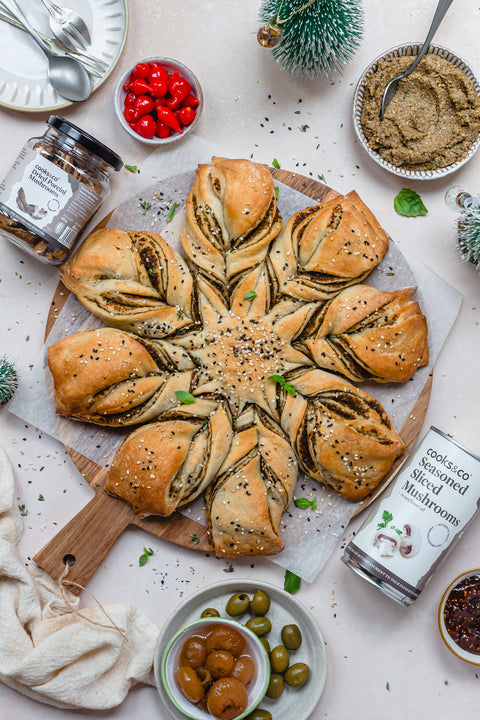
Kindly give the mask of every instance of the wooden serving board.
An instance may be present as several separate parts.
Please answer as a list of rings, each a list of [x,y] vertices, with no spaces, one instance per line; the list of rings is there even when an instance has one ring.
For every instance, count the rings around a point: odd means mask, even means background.
[[[123,531],[130,525],[135,525],[152,534],[181,546],[203,551],[210,551],[206,528],[198,523],[177,513],[167,518],[154,517],[142,518],[137,517],[130,506],[121,500],[112,497],[103,492],[108,470],[67,447],[68,452],[77,468],[94,490],[94,498],[76,515],[34,556],[35,562],[57,581],[64,572],[66,558],[70,564],[68,579],[85,586]],[[384,489],[408,455],[421,429],[428,405],[433,377],[429,375],[422,392],[400,433],[405,445],[405,452],[394,464],[390,472],[376,491],[358,506],[355,515],[364,510]],[[274,178],[309,197],[316,203],[328,200],[338,195],[336,191],[310,178],[283,170],[271,168]],[[68,290],[60,283],[53,298],[47,322],[46,337],[50,331],[69,294]],[[109,215],[98,226],[107,225]],[[71,588],[78,594],[80,589]]]

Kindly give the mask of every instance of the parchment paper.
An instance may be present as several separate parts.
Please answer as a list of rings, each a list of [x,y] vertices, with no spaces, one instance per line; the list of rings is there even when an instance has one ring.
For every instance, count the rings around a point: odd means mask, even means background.
[[[198,137],[186,142],[178,154],[168,154],[158,150],[149,157],[133,180],[127,194],[109,220],[110,226],[128,230],[146,230],[159,232],[170,245],[181,251],[179,236],[185,217],[184,205],[199,162],[209,162],[212,155],[222,155],[221,151]],[[390,416],[394,426],[399,431],[413,408],[458,313],[462,295],[412,256],[407,261],[392,241],[383,262],[363,282],[385,290],[416,286],[418,299],[428,321],[429,330],[430,366],[419,369],[411,380],[403,384],[387,384],[363,383],[361,387],[380,401]],[[22,384],[8,409],[16,415],[102,466],[108,467],[118,447],[131,430],[109,429],[69,420],[55,413],[51,377],[45,363],[45,347],[73,332],[102,325],[74,297],[70,295],[50,334],[48,341],[27,382]],[[316,498],[317,510],[297,508],[293,503],[283,517],[282,534],[286,549],[272,560],[308,581],[313,581],[331,554],[357,507],[300,473],[295,497]],[[294,212],[314,204],[313,200],[281,183],[276,183],[279,187],[279,207],[285,222]],[[205,525],[204,499],[199,499],[189,506],[181,508],[182,513]],[[167,215],[174,202],[179,203],[172,220],[167,223]]]

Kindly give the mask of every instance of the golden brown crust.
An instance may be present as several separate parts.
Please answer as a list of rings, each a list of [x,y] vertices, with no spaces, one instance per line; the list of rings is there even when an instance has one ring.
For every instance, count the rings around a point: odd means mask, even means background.
[[[241,273],[253,268],[264,259],[270,244],[280,230],[282,222],[277,208],[275,188],[267,166],[243,159],[230,159],[213,157],[210,165],[203,164],[199,166],[187,200],[185,225],[181,234],[181,242],[189,260],[227,293],[226,286],[237,278]]]
[[[117,427],[149,421],[176,404],[175,390],[191,391],[192,369],[175,372],[165,372],[152,354],[147,348],[152,341],[143,341],[121,331],[109,328],[102,329],[81,331],[65,338],[48,348],[48,363],[53,379],[56,405],[59,412],[68,417],[108,426]],[[185,366],[192,368],[192,363],[185,360]]]
[[[281,423],[291,440],[301,467],[307,475],[331,487],[342,496],[351,501],[361,500],[373,490],[385,476],[396,458],[403,452],[404,446],[402,440],[392,426],[389,417],[379,402],[369,395],[333,374],[322,370],[300,369],[289,374],[288,379],[297,392],[295,396],[283,391],[281,399],[282,408]]]
[[[295,213],[284,227],[274,243],[270,255],[270,259],[279,283],[279,292],[307,301],[329,299],[343,289],[364,279],[380,263],[388,248],[389,240],[375,216],[353,190],[346,196],[340,196],[324,203]]]
[[[148,424],[134,430],[119,448],[110,467],[105,488],[108,493],[122,499],[131,505],[137,514],[151,514],[165,516],[172,514],[177,507],[193,500],[209,485],[221,465],[230,445],[232,434],[230,414],[225,405],[221,403],[206,421],[196,418],[170,419]]]
[[[372,379],[378,382],[405,382],[422,366],[428,363],[427,321],[414,297],[416,288],[407,288],[391,292],[383,291],[364,285],[356,285],[346,289],[322,307],[317,319],[318,329],[304,342],[317,366],[343,375],[351,380],[359,382]]]
[[[69,262],[61,267],[60,276],[67,288],[73,292],[86,308],[108,325],[129,331],[145,337],[162,338],[192,324],[192,316],[194,309],[193,280],[185,262],[176,251],[169,247],[160,235],[146,231],[138,232],[127,232],[113,228],[102,228],[95,231],[88,236]]]
[[[237,432],[216,479],[207,491],[207,518],[209,534],[217,557],[232,557],[240,555],[271,555],[280,552],[284,547],[279,528],[281,517],[292,498],[297,478],[297,462],[288,439],[279,426],[264,413],[252,407],[246,410],[237,421]]]

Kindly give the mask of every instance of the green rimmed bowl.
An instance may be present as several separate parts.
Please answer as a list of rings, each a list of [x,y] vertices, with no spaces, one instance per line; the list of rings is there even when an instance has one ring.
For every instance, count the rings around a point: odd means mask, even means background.
[[[244,712],[236,716],[235,720],[240,720],[245,717],[257,707],[265,695],[270,679],[270,669],[269,658],[263,645],[254,633],[237,621],[225,618],[210,617],[193,621],[178,630],[168,641],[163,651],[157,648],[154,664],[154,670],[157,687],[163,689],[168,699],[183,715],[194,720],[212,720],[212,715],[191,702],[184,696],[175,678],[180,653],[184,643],[189,637],[205,632],[217,625],[223,625],[234,628],[244,637],[247,645],[248,651],[252,658],[256,669],[254,678],[247,687],[248,705]]]

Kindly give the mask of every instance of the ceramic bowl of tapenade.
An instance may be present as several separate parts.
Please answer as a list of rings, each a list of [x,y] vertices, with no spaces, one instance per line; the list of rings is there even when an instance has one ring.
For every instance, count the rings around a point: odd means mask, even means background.
[[[422,44],[405,44],[391,49],[376,58],[362,74],[354,93],[353,118],[355,131],[364,149],[372,159],[385,169],[401,177],[419,180],[437,179],[455,171],[471,159],[480,145],[480,83],[470,66],[461,58],[449,50],[436,45],[430,45],[428,52],[410,75],[400,80],[395,96],[387,108],[383,120],[379,117],[384,88],[393,78],[406,70],[420,50]]]
[[[480,569],[475,569],[462,574],[451,583],[446,590],[439,605],[438,616],[438,624],[441,635],[448,648],[459,658],[474,665],[480,666]]]

